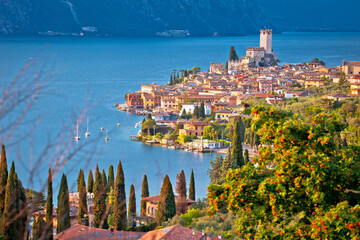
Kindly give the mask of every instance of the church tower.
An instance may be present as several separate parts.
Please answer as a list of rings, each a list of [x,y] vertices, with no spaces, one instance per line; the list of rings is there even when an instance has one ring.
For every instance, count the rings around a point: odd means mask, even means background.
[[[265,49],[265,53],[268,54],[272,54],[272,29],[261,29],[260,32],[260,47],[263,47]]]

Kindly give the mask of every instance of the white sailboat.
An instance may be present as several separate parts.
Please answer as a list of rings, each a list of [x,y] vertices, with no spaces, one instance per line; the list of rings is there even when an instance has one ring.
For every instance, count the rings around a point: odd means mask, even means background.
[[[90,136],[89,127],[89,117],[87,117],[87,130],[85,134],[85,136],[86,138]]]
[[[77,135],[73,138],[75,138],[75,141],[79,141],[80,139],[78,132],[78,119],[77,122]]]
[[[109,140],[108,135],[108,130],[106,130],[106,134],[105,141],[108,141]]]

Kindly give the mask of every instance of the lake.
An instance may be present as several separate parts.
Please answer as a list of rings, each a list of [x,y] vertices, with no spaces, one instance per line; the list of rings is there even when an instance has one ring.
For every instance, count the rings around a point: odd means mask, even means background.
[[[96,139],[96,149],[91,147],[96,154],[90,160],[87,152],[76,156],[61,169],[60,174],[66,173],[71,191],[75,191],[77,175],[80,168],[84,168],[86,180],[89,169],[95,170],[97,162],[100,169],[105,168],[106,172],[110,164],[114,164],[115,172],[119,159],[123,164],[127,195],[131,184],[134,184],[138,203],[140,199],[143,174],[147,174],[151,195],[159,194],[164,175],[168,173],[174,187],[176,182],[176,174],[183,169],[189,185],[190,171],[194,169],[196,185],[196,197],[201,198],[206,196],[206,187],[209,183],[207,172],[211,156],[207,154],[198,154],[150,146],[137,142],[130,141],[129,136],[137,133],[138,129],[134,128],[135,123],[141,121],[143,117],[115,110],[114,103],[124,103],[124,94],[140,89],[141,85],[150,83],[167,84],[173,69],[188,69],[199,65],[204,71],[208,70],[210,62],[226,62],[230,46],[234,45],[239,56],[245,56],[246,46],[259,46],[259,35],[241,37],[213,38],[133,38],[89,38],[55,37],[0,37],[0,87],[2,92],[29,59],[39,60],[40,64],[48,63],[55,64],[56,71],[48,92],[39,98],[25,120],[41,119],[40,123],[33,134],[20,143],[7,148],[8,166],[14,159],[18,174],[24,186],[39,190],[47,190],[44,186],[47,176],[47,169],[54,166],[54,159],[44,159],[36,164],[33,159],[39,158],[49,138],[55,139],[66,123],[72,122],[68,129],[74,134],[77,115],[86,100],[96,103],[82,119],[79,129],[79,134],[82,138],[79,144],[84,144],[91,139]],[[326,62],[329,67],[341,65],[342,60],[353,61],[360,60],[360,33],[284,33],[273,35],[273,49],[284,63],[296,63],[309,61],[316,57]],[[54,198],[56,202],[61,175],[57,175],[54,180]],[[86,116],[90,116],[90,139],[84,139],[86,129]],[[30,121],[17,129],[18,134],[35,124]],[[104,139],[105,133],[100,131],[101,126],[109,130],[109,141],[105,143]],[[5,119],[2,124],[3,127],[9,119]],[[11,139],[6,145],[17,139]],[[120,128],[115,125],[121,123]]]

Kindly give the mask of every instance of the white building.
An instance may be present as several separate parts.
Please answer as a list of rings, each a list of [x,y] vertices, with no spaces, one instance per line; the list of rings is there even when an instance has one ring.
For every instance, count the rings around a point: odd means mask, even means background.
[[[191,113],[191,115],[194,111],[196,104],[199,108],[201,104],[202,103],[197,102],[195,103],[186,103],[182,105],[182,108],[180,112],[182,114],[183,111],[185,110],[187,114]],[[209,103],[205,103],[204,106],[205,111],[205,115],[207,115],[211,114],[211,105]]]

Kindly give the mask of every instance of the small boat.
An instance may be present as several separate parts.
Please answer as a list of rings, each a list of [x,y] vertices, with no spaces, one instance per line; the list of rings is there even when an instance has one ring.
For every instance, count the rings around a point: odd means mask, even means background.
[[[78,132],[78,119],[77,122],[77,135],[73,138],[75,138],[75,141],[79,141],[80,139]]]
[[[105,130],[104,127],[101,127],[101,131]]]
[[[106,129],[106,134],[105,141],[108,141],[109,140],[108,135],[108,131]]]
[[[117,126],[120,126],[122,124],[118,123],[117,122]]]
[[[85,134],[85,136],[86,138],[90,136],[89,127],[89,117],[87,117],[87,130]]]
[[[136,122],[135,128],[138,128],[139,126],[138,122],[137,124]]]

